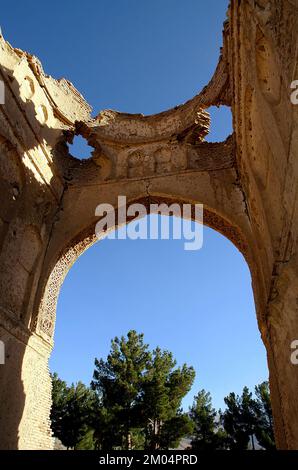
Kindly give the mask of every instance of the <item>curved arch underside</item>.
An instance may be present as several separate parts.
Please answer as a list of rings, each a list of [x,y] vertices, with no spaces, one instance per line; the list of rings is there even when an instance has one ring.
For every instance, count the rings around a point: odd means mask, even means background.
[[[38,316],[32,319],[33,324],[32,327],[40,334],[49,339],[53,337],[55,323],[57,303],[60,289],[67,273],[79,256],[98,240],[99,234],[95,234],[95,223],[94,221],[88,226],[69,241],[62,251],[58,252],[49,266],[49,272],[46,283],[42,288],[41,294],[42,296],[38,312]],[[204,207],[203,216],[203,221],[204,225],[209,226],[228,238],[241,252],[247,259],[249,255],[247,244],[243,235],[238,227],[234,226],[215,212]],[[147,214],[150,214],[150,205],[155,204],[160,205],[165,203],[166,205],[177,204],[181,207],[181,215],[183,208],[183,204],[191,204],[192,219],[196,221],[195,210],[195,205],[194,201],[180,200],[163,196],[151,196],[153,195],[128,201],[128,205],[135,203],[142,204],[147,210]],[[127,217],[127,224],[135,218],[133,217]],[[116,221],[118,220],[117,215],[117,206],[115,206]],[[113,229],[117,229],[118,225],[114,225]],[[102,232],[102,237],[106,233]]]

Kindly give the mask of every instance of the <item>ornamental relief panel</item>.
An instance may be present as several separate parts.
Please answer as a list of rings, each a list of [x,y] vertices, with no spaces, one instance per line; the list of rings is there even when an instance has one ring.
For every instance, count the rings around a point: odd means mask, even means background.
[[[144,147],[134,150],[128,153],[124,152],[118,154],[115,174],[117,179],[143,178],[153,176],[157,176],[165,174],[169,174],[187,168],[187,150],[185,146],[168,146],[156,146],[148,148]]]

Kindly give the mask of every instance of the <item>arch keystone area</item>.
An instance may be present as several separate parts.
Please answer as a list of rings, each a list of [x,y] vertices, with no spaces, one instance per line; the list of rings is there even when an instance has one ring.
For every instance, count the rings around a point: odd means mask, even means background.
[[[228,237],[245,256],[251,272],[259,329],[267,351],[276,441],[280,449],[298,449],[298,367],[291,363],[291,344],[298,339],[298,319],[297,315],[298,281],[297,236],[298,222],[297,199],[298,173],[298,108],[290,100],[291,84],[298,76],[297,58],[298,26],[297,1],[273,0],[269,3],[231,0],[223,33],[223,46],[217,68],[209,84],[195,97],[181,106],[153,116],[134,115],[105,110],[92,119],[90,106],[70,82],[64,79],[58,81],[45,74],[37,58],[12,46],[0,35],[0,80],[5,91],[5,103],[0,105],[0,188],[1,192],[0,219],[0,339],[5,346],[5,364],[0,366],[0,446],[4,449],[51,449],[53,445],[50,428],[51,384],[48,368],[48,359],[51,351],[58,293],[65,275],[78,256],[95,241],[95,208],[102,202],[116,206],[118,195],[125,195],[128,201],[155,202],[200,203],[204,205],[204,223]],[[209,131],[210,119],[207,107],[229,105],[233,115],[233,134],[223,142],[209,143],[204,140]],[[83,136],[94,149],[90,158],[82,161],[70,156],[67,145],[77,135]]]

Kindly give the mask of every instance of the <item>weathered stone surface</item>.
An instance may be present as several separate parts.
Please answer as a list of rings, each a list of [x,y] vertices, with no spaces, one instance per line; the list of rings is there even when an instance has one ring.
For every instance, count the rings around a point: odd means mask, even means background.
[[[106,109],[92,120],[89,106],[75,88],[65,79],[57,81],[45,75],[38,59],[13,47],[0,37],[0,79],[5,83],[5,104],[0,106],[0,188],[2,199],[0,210],[0,338],[6,344],[6,365],[0,365],[0,446],[5,449],[53,448],[49,419],[51,385],[48,370],[59,290],[67,271],[81,253],[95,241],[95,207],[102,202],[116,206],[119,193],[127,196],[128,201],[157,202],[196,202],[205,204],[204,223],[227,236],[245,256],[251,271],[259,328],[267,350],[276,437],[279,448],[298,449],[298,368],[290,362],[291,342],[298,338],[297,192],[298,166],[298,107],[290,102],[290,83],[298,77],[297,57],[298,23],[298,2],[283,0],[258,1],[251,0],[231,1],[224,29],[222,53],[213,78],[201,93],[183,105],[153,116],[123,114]],[[208,106],[226,104],[232,108],[234,132],[225,142],[207,144],[204,140],[209,128]],[[84,136],[94,149],[92,157],[84,162],[69,155],[66,143],[71,141],[76,133]]]

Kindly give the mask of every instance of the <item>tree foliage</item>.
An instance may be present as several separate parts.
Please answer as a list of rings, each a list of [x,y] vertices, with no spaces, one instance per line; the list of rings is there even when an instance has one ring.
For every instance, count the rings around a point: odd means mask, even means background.
[[[189,420],[187,416],[183,416],[180,410],[182,398],[187,394],[191,387],[195,376],[195,373],[192,367],[187,367],[185,363],[181,368],[176,368],[176,362],[173,358],[172,353],[156,348],[152,353],[145,376],[141,405],[144,413],[145,423],[145,432],[146,436],[145,447],[150,450],[154,450],[175,445],[175,442],[185,434],[185,427],[189,428]],[[174,434],[170,427],[170,423],[174,424],[175,420],[181,423],[181,426],[176,427]]]
[[[226,410],[217,412],[213,407],[210,393],[202,389],[194,398],[194,402],[188,413],[183,412],[181,406],[182,400],[191,388],[195,377],[195,370],[185,364],[178,368],[171,352],[157,348],[150,352],[143,335],[131,329],[125,337],[115,337],[111,342],[111,348],[106,360],[96,358],[93,379],[89,388],[80,382],[69,386],[55,374],[52,375],[52,402],[51,417],[53,434],[68,448],[108,450],[117,449],[145,449],[150,451],[177,448],[182,437],[191,436],[191,447],[196,450],[215,450],[219,449],[242,450],[249,448],[255,448],[256,444],[267,450],[275,448],[273,429],[273,423],[268,382],[264,382],[255,387],[255,398],[246,386],[240,396],[232,392],[224,398]]]
[[[269,384],[267,380],[255,387],[255,394],[257,398],[258,416],[258,423],[256,429],[256,437],[259,443],[263,448],[267,450],[271,450],[275,449],[272,409],[271,404],[270,397]]]
[[[243,450],[247,449],[250,443],[252,449],[255,449],[256,442],[265,449],[271,449],[275,448],[274,439],[272,413],[270,399],[269,386],[268,382],[264,382],[255,387],[256,400],[253,398],[252,394],[246,386],[244,388],[241,396],[235,395],[235,393],[231,393],[224,399],[226,404],[226,409],[221,415],[223,426],[228,436],[228,444],[230,449],[236,449]]]
[[[138,427],[141,420],[139,405],[143,387],[145,371],[150,360],[150,354],[148,351],[148,345],[144,344],[142,334],[138,334],[133,330],[128,333],[127,337],[114,338],[111,343],[111,350],[106,361],[95,359],[95,368],[93,378],[91,385],[92,389],[96,391],[101,401],[102,409],[105,419],[109,422],[109,426],[113,428],[115,437],[110,444],[114,447],[120,446],[126,449],[132,449],[132,438],[131,429]],[[105,436],[101,436],[105,442]]]
[[[180,368],[176,368],[176,363],[171,353],[157,348],[152,352],[148,351],[148,346],[143,341],[143,336],[133,330],[128,333],[127,338],[123,337],[112,340],[111,349],[106,361],[96,359],[93,380],[91,384],[92,389],[96,391],[101,400],[102,408],[109,420],[109,426],[114,429],[113,438],[106,439],[103,432],[97,445],[102,448],[105,442],[109,442],[110,448],[121,447],[127,449],[138,447],[143,438],[145,449],[158,449],[175,442],[184,434],[185,426],[181,426],[171,438],[166,432],[169,427],[167,423],[175,418],[183,419],[183,424],[189,421],[187,417],[181,418],[180,408],[182,399],[190,389],[194,379],[194,369],[185,365]],[[140,430],[136,434],[136,429]]]
[[[79,382],[68,387],[66,383],[58,378],[57,374],[52,374],[52,405],[51,416],[52,428],[54,435],[58,437],[67,448],[76,448],[89,430],[91,417],[94,409],[95,397],[94,393],[82,383]]]
[[[227,437],[225,433],[218,423],[219,419],[218,413],[216,411],[212,406],[211,394],[203,389],[195,396],[193,404],[190,410],[190,416],[194,424],[192,448],[199,451],[204,450],[214,450],[225,449],[227,444]]]

